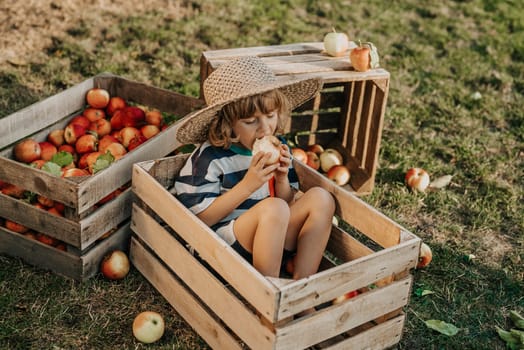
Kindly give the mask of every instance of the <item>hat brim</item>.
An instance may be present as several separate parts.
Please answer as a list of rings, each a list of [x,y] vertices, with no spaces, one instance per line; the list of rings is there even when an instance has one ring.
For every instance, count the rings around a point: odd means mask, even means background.
[[[283,79],[281,78],[270,84],[259,86],[256,90],[252,90],[227,101],[207,106],[202,109],[190,114],[180,121],[179,127],[177,131],[177,136],[178,141],[184,144],[200,144],[207,140],[209,125],[223,107],[228,104],[242,99],[251,96],[264,93],[278,88],[288,99],[292,109],[297,107],[309,100],[322,88],[323,83],[320,78],[309,78],[305,79],[287,78]]]

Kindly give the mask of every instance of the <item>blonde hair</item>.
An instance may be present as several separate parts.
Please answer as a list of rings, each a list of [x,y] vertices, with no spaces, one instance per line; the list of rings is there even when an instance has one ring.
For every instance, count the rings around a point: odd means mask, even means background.
[[[243,119],[251,117],[257,112],[267,114],[277,110],[278,116],[277,133],[283,132],[285,124],[291,113],[291,106],[286,96],[280,90],[276,89],[265,93],[247,97],[226,105],[218,112],[218,117],[211,122],[208,134],[208,138],[211,144],[218,147],[229,148],[235,140],[235,135],[233,135],[233,126],[239,119]]]

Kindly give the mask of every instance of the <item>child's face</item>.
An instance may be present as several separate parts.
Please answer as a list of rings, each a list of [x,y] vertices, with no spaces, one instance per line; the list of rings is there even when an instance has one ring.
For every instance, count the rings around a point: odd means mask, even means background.
[[[237,120],[234,124],[233,127],[234,134],[238,137],[240,143],[245,147],[251,150],[255,139],[274,134],[277,128],[279,116],[278,115],[278,111],[274,110],[268,114],[264,114],[258,111],[250,117]]]

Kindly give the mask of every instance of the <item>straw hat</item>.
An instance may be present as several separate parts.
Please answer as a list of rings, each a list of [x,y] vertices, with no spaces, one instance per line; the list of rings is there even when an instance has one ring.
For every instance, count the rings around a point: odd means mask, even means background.
[[[277,78],[271,70],[258,56],[248,56],[231,60],[223,64],[208,76],[203,85],[203,91],[206,107],[186,117],[181,123],[177,132],[177,139],[183,143],[201,143],[207,140],[207,134],[210,123],[217,116],[217,112],[225,105],[243,98],[267,92],[278,88],[289,100],[292,109],[312,98],[322,88],[322,81],[317,78],[303,78],[289,77],[285,79]]]

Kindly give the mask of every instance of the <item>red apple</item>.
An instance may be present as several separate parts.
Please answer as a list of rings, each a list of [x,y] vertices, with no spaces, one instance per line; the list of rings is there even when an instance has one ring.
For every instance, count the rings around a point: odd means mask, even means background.
[[[40,146],[38,142],[32,139],[26,139],[21,141],[15,145],[13,151],[15,159],[21,162],[30,163],[35,160],[40,158],[41,154],[41,150]]]
[[[99,140],[98,149],[99,151],[103,153],[105,153],[107,146],[108,146],[112,143],[119,142],[117,138],[111,135],[105,135]]]
[[[164,321],[162,317],[159,313],[151,311],[144,311],[137,315],[134,320],[132,326],[133,334],[137,340],[141,342],[146,344],[153,343],[157,341],[162,337],[164,333],[165,325]]]
[[[426,243],[422,242],[421,245],[419,255],[419,259],[417,264],[417,268],[422,268],[426,266],[431,262],[432,258],[432,251],[431,249]]]
[[[38,159],[28,164],[32,167],[37,169],[41,169],[43,166],[47,161],[43,159]]]
[[[57,211],[63,215],[63,214],[65,210],[65,205],[62,203],[55,201],[54,206],[53,206],[56,210]]]
[[[311,151],[306,151],[307,157],[307,165],[316,170],[318,170],[320,167],[320,161],[319,157],[315,152]]]
[[[55,238],[43,233],[37,233],[36,235],[36,239],[40,242],[47,245],[52,246],[53,246],[59,243],[60,242],[56,239]]]
[[[293,158],[305,164],[307,163],[307,155],[306,151],[301,148],[297,147],[293,147],[292,149],[291,147],[291,151]]]
[[[145,122],[148,124],[155,125],[158,127],[162,126],[163,121],[163,117],[160,111],[155,109],[154,110],[150,110],[146,112],[145,117]]]
[[[324,147],[322,145],[318,144],[313,144],[308,146],[307,151],[309,151],[313,152],[319,156],[324,150]]]
[[[359,45],[351,50],[349,56],[350,61],[354,69],[358,71],[363,72],[373,68],[377,68],[379,65],[379,59],[378,52],[374,44],[369,42],[363,43],[359,41]]]
[[[76,143],[77,139],[86,133],[87,129],[87,128],[77,124],[70,124],[65,127],[64,132],[64,138],[67,144],[68,144],[72,145]]]
[[[47,141],[51,143],[55,146],[58,147],[64,144],[65,143],[64,136],[64,130],[62,129],[55,129],[50,132],[47,137]]]
[[[89,125],[89,130],[93,131],[97,133],[98,137],[102,137],[111,133],[111,129],[112,130],[110,121],[106,119],[98,119],[98,120],[91,122],[90,127]]]
[[[339,304],[346,300],[350,299],[357,296],[359,294],[358,290],[354,290],[344,294],[344,295],[338,297],[331,301],[333,305]]]
[[[63,213],[59,211],[57,207],[53,206],[53,207],[47,209],[47,212],[54,215],[62,217],[63,215]]]
[[[107,115],[112,116],[115,112],[115,111],[123,108],[127,106],[127,105],[124,99],[120,97],[116,96],[110,98],[109,102],[106,108],[106,111]]]
[[[113,250],[103,257],[102,261],[100,265],[100,270],[104,277],[111,280],[119,280],[124,278],[128,273],[130,269],[130,263],[126,253],[120,250]]]
[[[122,116],[122,123],[124,127],[140,127],[145,124],[145,114],[144,110],[138,107],[134,106],[127,106],[121,110]]]
[[[424,169],[420,168],[410,168],[406,173],[405,177],[405,181],[408,187],[413,190],[417,191],[424,192],[430,183],[430,177],[428,173]]]
[[[335,165],[329,169],[328,173],[327,171],[327,176],[330,180],[334,181],[337,185],[342,186],[346,185],[349,182],[350,178],[350,172],[348,168],[344,165],[340,164],[341,165]]]
[[[86,133],[86,134],[79,137],[75,144],[75,149],[77,153],[81,154],[93,152],[97,150],[98,144],[98,138],[94,135],[90,133]]]
[[[94,166],[99,156],[103,155],[101,152],[97,151],[89,153],[88,152],[85,159],[86,165],[86,167],[91,175],[92,174],[94,173]]]
[[[57,153],[57,149],[55,145],[50,142],[46,141],[44,141],[39,143],[41,150],[41,154],[40,158],[43,160],[48,161]]]
[[[47,197],[41,195],[37,195],[37,199],[38,203],[39,203],[46,207],[53,207],[54,205],[54,200],[51,199]]]
[[[135,138],[139,138],[142,134],[141,134],[140,130],[134,127],[129,126],[121,129],[119,134],[120,136],[119,140],[120,140],[123,145],[127,148],[128,147],[130,142]]]
[[[142,134],[147,139],[149,139],[153,137],[159,133],[160,131],[159,127],[157,125],[149,124],[148,124],[141,127],[140,130]]]
[[[111,126],[113,130],[119,130],[123,128],[123,126],[124,128],[122,116],[123,118],[122,110],[121,109],[117,110],[116,110],[110,119]]]
[[[319,155],[320,163],[321,170],[327,173],[331,167],[335,166],[336,165],[340,165],[343,163],[343,159],[341,154],[337,150],[332,148],[328,148]]]
[[[105,113],[103,109],[93,108],[86,108],[83,112],[83,114],[91,123],[98,120],[106,118],[105,117]]]
[[[131,151],[134,149],[139,146],[147,140],[144,136],[140,134],[138,137],[131,139],[126,150]]]
[[[30,230],[29,229],[29,228],[23,225],[13,221],[6,219],[4,224],[5,228],[6,228],[14,232],[20,233],[24,233]]]
[[[79,115],[74,117],[73,117],[71,121],[70,120],[69,125],[74,124],[79,125],[86,129],[88,129],[89,126],[91,122],[88,118],[83,115]]]
[[[91,107],[96,108],[106,108],[110,100],[110,95],[108,91],[104,89],[95,87],[96,88],[92,88],[87,92],[86,97],[86,101]]]
[[[12,184],[8,184],[3,186],[1,190],[2,194],[15,198],[20,199],[24,197],[25,192],[26,192],[24,188]]]
[[[256,139],[253,144],[252,149],[253,156],[254,155],[260,152],[269,153],[270,155],[269,159],[267,160],[267,164],[274,164],[278,162],[280,158],[281,144],[280,140],[276,136],[272,135],[268,135],[261,138]]]
[[[118,142],[113,142],[106,147],[103,153],[110,152],[115,158],[120,157],[126,154],[127,152],[126,148],[120,143]]]
[[[62,177],[73,177],[84,176],[88,176],[90,175],[88,171],[84,169],[76,168],[69,168],[71,169],[67,169],[63,172]]]

